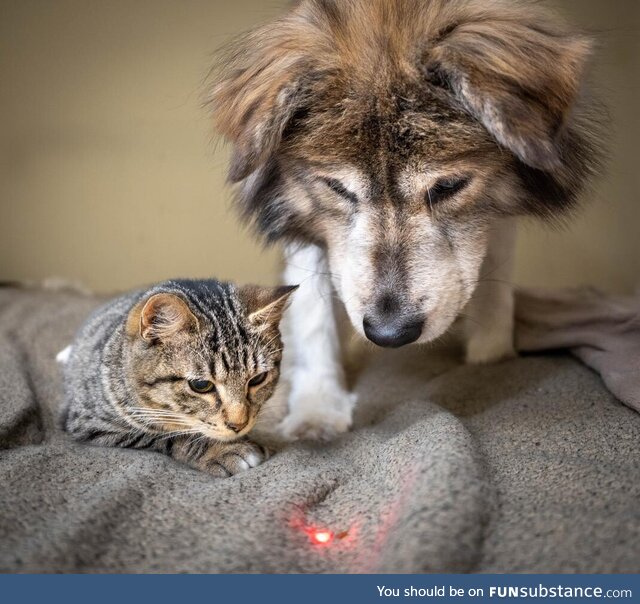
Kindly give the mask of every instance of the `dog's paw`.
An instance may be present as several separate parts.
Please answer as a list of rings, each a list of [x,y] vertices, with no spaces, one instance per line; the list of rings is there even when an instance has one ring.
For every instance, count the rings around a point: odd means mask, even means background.
[[[220,449],[216,449],[215,454],[209,456],[206,460],[206,469],[211,475],[224,477],[237,474],[258,466],[269,458],[270,452],[265,448],[250,441],[239,441],[226,445]]]
[[[287,440],[313,440],[328,441],[347,431],[350,427],[352,422],[352,411],[356,401],[356,395],[339,388],[332,392],[322,388],[314,393],[305,387],[304,392],[298,392],[289,400],[290,412],[279,425],[278,432]]]
[[[347,431],[351,425],[351,411],[338,411],[330,409],[326,409],[313,412],[297,413],[288,416],[280,423],[279,432],[288,441],[300,440],[311,440],[328,441]]]
[[[496,362],[506,359],[515,357],[516,353],[513,340],[513,334],[511,330],[506,330],[501,334],[499,330],[489,334],[476,334],[467,341],[466,348],[466,357],[465,359],[468,364],[484,364]]]

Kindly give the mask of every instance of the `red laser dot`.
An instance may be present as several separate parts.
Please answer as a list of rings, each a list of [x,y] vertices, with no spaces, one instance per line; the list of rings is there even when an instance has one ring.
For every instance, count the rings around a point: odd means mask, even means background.
[[[333,532],[326,530],[314,530],[311,535],[312,541],[317,544],[326,544],[330,543],[333,539]]]

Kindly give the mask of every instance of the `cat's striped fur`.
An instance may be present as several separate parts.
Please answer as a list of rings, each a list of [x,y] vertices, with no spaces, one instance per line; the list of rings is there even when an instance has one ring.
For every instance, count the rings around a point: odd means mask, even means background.
[[[255,286],[241,287],[213,280],[174,280],[121,296],[96,310],[77,334],[64,369],[65,399],[63,426],[74,438],[97,445],[148,449],[164,453],[195,468],[221,476],[227,476],[257,465],[265,459],[266,451],[246,438],[263,406],[273,394],[278,381],[283,348],[278,325],[287,300],[294,287],[263,288]],[[206,392],[194,391],[193,384],[208,383],[212,389]]]

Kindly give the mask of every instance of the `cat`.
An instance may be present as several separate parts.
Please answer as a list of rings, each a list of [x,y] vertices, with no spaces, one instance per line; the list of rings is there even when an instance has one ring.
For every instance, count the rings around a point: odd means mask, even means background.
[[[96,310],[79,331],[72,344],[58,355],[63,364],[64,396],[62,426],[75,439],[97,445],[153,450],[166,454],[192,467],[220,477],[230,476],[258,465],[268,457],[268,451],[247,438],[265,404],[274,394],[279,378],[283,349],[279,324],[288,299],[298,286],[265,287],[236,285],[213,280],[169,280],[143,290],[123,295]]]

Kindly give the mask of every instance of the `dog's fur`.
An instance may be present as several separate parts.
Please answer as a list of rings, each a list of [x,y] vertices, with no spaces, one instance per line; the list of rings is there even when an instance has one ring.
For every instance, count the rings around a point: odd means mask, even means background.
[[[468,361],[485,362],[512,355],[512,292],[508,284],[514,237],[513,218],[524,214],[553,219],[573,208],[584,185],[598,168],[600,153],[593,107],[584,91],[584,73],[593,47],[589,38],[562,25],[535,4],[492,0],[301,0],[280,19],[245,35],[230,46],[220,63],[210,97],[216,128],[234,145],[229,180],[238,183],[238,200],[244,214],[267,240],[289,242],[286,281],[304,283],[290,310],[294,326],[291,339],[297,365],[285,431],[290,436],[328,437],[349,427],[353,401],[345,391],[333,294],[337,293],[355,330],[375,341],[390,346],[429,341],[440,336],[463,311],[469,319]]]

